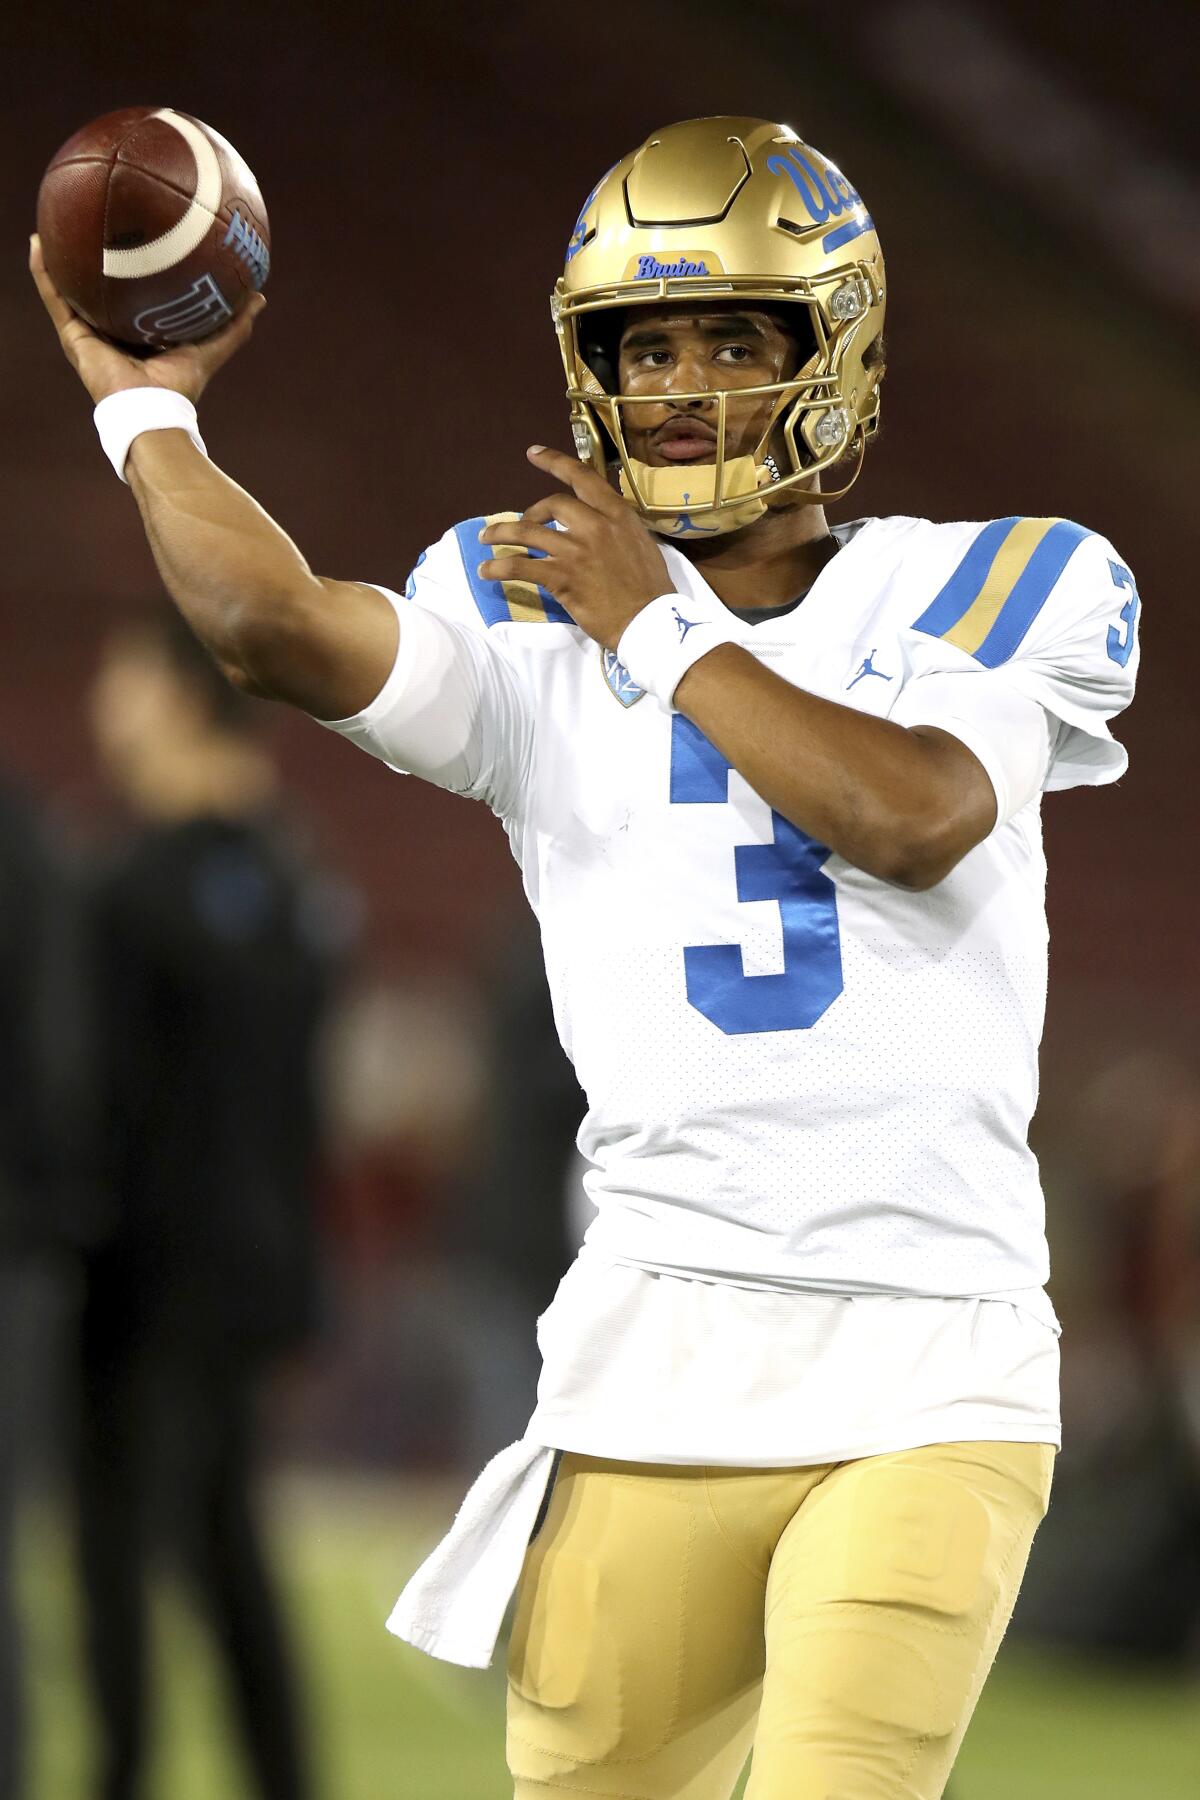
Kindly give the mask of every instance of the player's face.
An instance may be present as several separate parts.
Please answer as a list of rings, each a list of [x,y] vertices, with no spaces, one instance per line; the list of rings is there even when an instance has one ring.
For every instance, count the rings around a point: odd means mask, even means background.
[[[796,372],[798,342],[772,314],[734,303],[695,310],[667,303],[660,307],[639,307],[631,313],[620,339],[618,377],[621,394],[647,397],[648,403],[622,408],[628,450],[635,460],[657,467],[716,461],[716,392],[753,388],[788,379]],[[772,397],[759,395],[726,402],[725,457],[749,454],[758,446],[771,415]],[[699,393],[707,397],[683,401],[676,396]]]

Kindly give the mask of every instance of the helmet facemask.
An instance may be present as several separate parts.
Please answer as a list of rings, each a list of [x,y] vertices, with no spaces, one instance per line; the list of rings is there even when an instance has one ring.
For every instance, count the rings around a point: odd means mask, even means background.
[[[708,389],[667,395],[623,393],[618,388],[618,345],[631,309],[628,304],[580,310],[560,328],[570,380],[572,362],[578,379],[567,388],[576,453],[604,473],[617,470],[619,488],[651,529],[670,537],[718,535],[742,528],[764,515],[773,497],[788,492],[792,503],[821,503],[833,497],[814,478],[853,453],[856,477],[866,437],[874,430],[876,416],[852,421],[841,400],[837,370],[852,340],[855,324],[865,321],[868,306],[859,304],[831,339],[819,308],[801,303],[780,303],[777,295],[744,295],[786,322],[799,342],[799,368],[790,378],[755,386]],[[702,400],[716,403],[714,461],[665,466],[652,465],[635,458],[628,443],[628,423],[639,407],[685,404]],[[770,403],[765,422],[754,448],[735,456],[726,455],[728,402],[759,399]],[[714,304],[711,288],[693,296],[696,307]],[[643,288],[636,301],[638,308],[661,298]],[[678,304],[680,283],[672,282],[670,300]]]

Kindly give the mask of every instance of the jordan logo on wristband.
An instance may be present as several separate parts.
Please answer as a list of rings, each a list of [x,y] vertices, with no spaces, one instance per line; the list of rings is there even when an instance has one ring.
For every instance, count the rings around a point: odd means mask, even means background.
[[[689,621],[682,616],[677,607],[673,607],[672,611],[680,634],[679,640],[682,644],[690,630],[707,622],[704,621]]]

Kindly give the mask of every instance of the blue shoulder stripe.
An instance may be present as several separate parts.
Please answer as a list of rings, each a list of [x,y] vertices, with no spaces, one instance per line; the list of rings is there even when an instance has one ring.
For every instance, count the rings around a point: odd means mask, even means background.
[[[1089,534],[1085,528],[1063,519],[1013,517],[991,522],[978,533],[952,575],[915,624],[915,629],[937,636],[972,655],[985,667],[996,668],[1016,652],[1077,547]]]
[[[478,541],[478,535],[486,521],[482,515],[458,524],[454,528],[467,581],[476,605],[484,621],[490,627],[512,617],[500,582],[483,580],[478,574],[478,565],[485,559],[484,548]]]
[[[1046,601],[1078,545],[1090,534],[1085,528],[1066,520],[1057,520],[1040,540],[1002,606],[992,627],[974,654],[985,667],[995,668],[1014,654]]]
[[[549,591],[540,585],[518,580],[506,581],[481,579],[477,565],[488,559],[486,546],[479,544],[479,534],[488,520],[482,515],[456,525],[454,529],[470,591],[481,616],[488,627],[507,622],[537,620],[567,624],[573,623],[568,613]],[[543,552],[530,552],[534,558],[544,556]]]
[[[414,598],[416,589],[416,580],[417,572],[426,560],[427,551],[422,551],[419,556],[417,562],[408,576],[403,596],[410,601]]]
[[[933,636],[942,636],[956,624],[979,594],[999,548],[1018,521],[1015,516],[990,522],[977,536],[949,580],[915,624],[915,628]]]

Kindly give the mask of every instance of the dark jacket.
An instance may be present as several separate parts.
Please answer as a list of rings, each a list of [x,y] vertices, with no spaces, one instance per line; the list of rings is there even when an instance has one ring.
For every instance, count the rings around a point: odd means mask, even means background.
[[[93,1303],[103,1282],[129,1325],[181,1343],[256,1351],[281,1350],[312,1332],[316,1310],[315,1192],[319,1132],[313,1066],[317,1033],[335,959],[323,891],[270,824],[207,818],[142,830],[103,873],[92,897],[92,930],[101,1103],[101,1164],[114,1223],[89,1272]]]
[[[85,1040],[80,1003],[79,945],[71,885],[49,848],[29,806],[9,785],[0,783],[0,1256],[78,1246],[94,1235],[96,1195],[90,1177],[91,1141],[86,1095]]]

